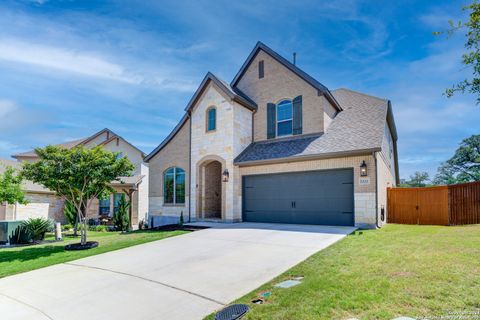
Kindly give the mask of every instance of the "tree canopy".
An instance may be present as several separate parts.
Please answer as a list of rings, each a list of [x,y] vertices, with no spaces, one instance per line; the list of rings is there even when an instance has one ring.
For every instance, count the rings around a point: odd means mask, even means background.
[[[463,140],[458,148],[452,158],[443,163],[439,168],[434,180],[434,184],[449,184],[469,182],[476,181],[480,181],[480,135],[472,135],[472,136]]]
[[[106,195],[114,191],[110,184],[114,181],[120,181],[120,177],[130,175],[135,166],[125,157],[119,157],[120,153],[109,152],[100,146],[89,149],[81,146],[70,149],[57,146],[47,146],[47,147],[34,149],[41,160],[34,163],[26,163],[24,164],[22,173],[24,177],[36,183],[41,184],[75,206],[78,215],[81,221],[85,225],[82,229],[82,244],[86,244],[86,214],[93,200]]]
[[[429,179],[429,174],[426,172],[417,171],[412,175],[410,176],[410,180],[408,180],[398,186],[402,187],[423,187],[427,186]]]
[[[459,82],[450,88],[446,89],[445,93],[447,97],[452,97],[457,92],[465,93],[466,92],[476,95],[477,99],[477,104],[480,103],[480,46],[479,42],[480,38],[480,5],[477,1],[473,1],[472,3],[463,7],[463,10],[469,12],[468,20],[455,22],[451,20],[449,21],[450,29],[445,32],[436,32],[433,34],[442,34],[446,33],[450,36],[456,32],[461,30],[465,30],[466,41],[464,46],[468,51],[462,55],[462,64],[466,67],[472,70],[472,77]]]
[[[0,204],[5,202],[9,204],[16,204],[14,203],[26,204],[27,202],[23,191],[21,187],[22,179],[21,175],[15,174],[15,169],[11,167],[7,167],[3,174],[0,172]]]

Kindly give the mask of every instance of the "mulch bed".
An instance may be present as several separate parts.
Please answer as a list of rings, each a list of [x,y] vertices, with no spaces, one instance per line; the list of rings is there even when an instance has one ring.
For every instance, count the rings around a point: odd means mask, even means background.
[[[71,244],[65,246],[65,250],[70,251],[84,250],[91,249],[97,247],[99,243],[95,241],[89,241],[84,244],[83,246],[81,243],[77,243]]]
[[[152,228],[153,230],[166,231],[175,231],[179,230],[184,231],[188,231],[192,232],[205,229],[207,229],[210,227],[200,226],[196,226],[186,225],[182,226],[175,224],[173,225],[166,225]]]

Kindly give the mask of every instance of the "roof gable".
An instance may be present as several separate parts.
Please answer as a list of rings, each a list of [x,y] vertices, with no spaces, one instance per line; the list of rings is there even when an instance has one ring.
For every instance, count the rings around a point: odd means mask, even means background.
[[[56,146],[64,147],[65,148],[70,149],[81,145],[85,145],[104,133],[108,133],[108,138],[100,143],[100,145],[104,145],[112,141],[115,137],[120,139],[131,146],[140,153],[141,153],[142,157],[145,157],[145,153],[122,137],[118,135],[109,129],[105,128],[101,130],[86,138],[79,139],[65,142],[60,144],[56,144]],[[13,158],[37,158],[37,155],[33,149],[29,151],[12,155]]]
[[[212,82],[225,94],[231,99],[235,101],[248,109],[253,111],[257,109],[257,105],[240,90],[237,88],[233,88],[218,78],[209,71],[202,81],[200,85],[190,100],[185,109],[185,111],[190,112],[200,98],[207,87]]]
[[[264,52],[309,84],[317,90],[318,90],[318,93],[324,95],[329,102],[340,112],[342,108],[335,98],[326,86],[325,86],[296,66],[267,46],[259,41],[251,52],[242,66],[232,81],[230,85],[232,88],[236,89],[238,83],[242,77],[253,61],[260,50]]]

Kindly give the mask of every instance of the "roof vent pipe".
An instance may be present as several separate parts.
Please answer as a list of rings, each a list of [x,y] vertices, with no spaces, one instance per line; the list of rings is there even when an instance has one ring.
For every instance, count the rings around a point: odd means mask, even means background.
[[[293,64],[296,65],[296,52],[294,52],[293,55]]]

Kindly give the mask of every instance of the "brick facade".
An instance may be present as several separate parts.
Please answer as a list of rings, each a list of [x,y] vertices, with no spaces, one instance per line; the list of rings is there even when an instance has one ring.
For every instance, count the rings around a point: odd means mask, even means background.
[[[267,136],[267,118],[266,109],[267,103],[277,103],[284,99],[292,99],[299,95],[302,95],[303,101],[303,114],[308,116],[303,116],[303,134],[324,132],[324,110],[329,103],[324,96],[319,96],[317,90],[300,78],[295,74],[263,51],[260,51],[255,58],[239,82],[237,87],[257,103],[258,109],[254,116],[254,141],[266,140]],[[257,70],[258,62],[264,60],[264,78],[259,79]]]

